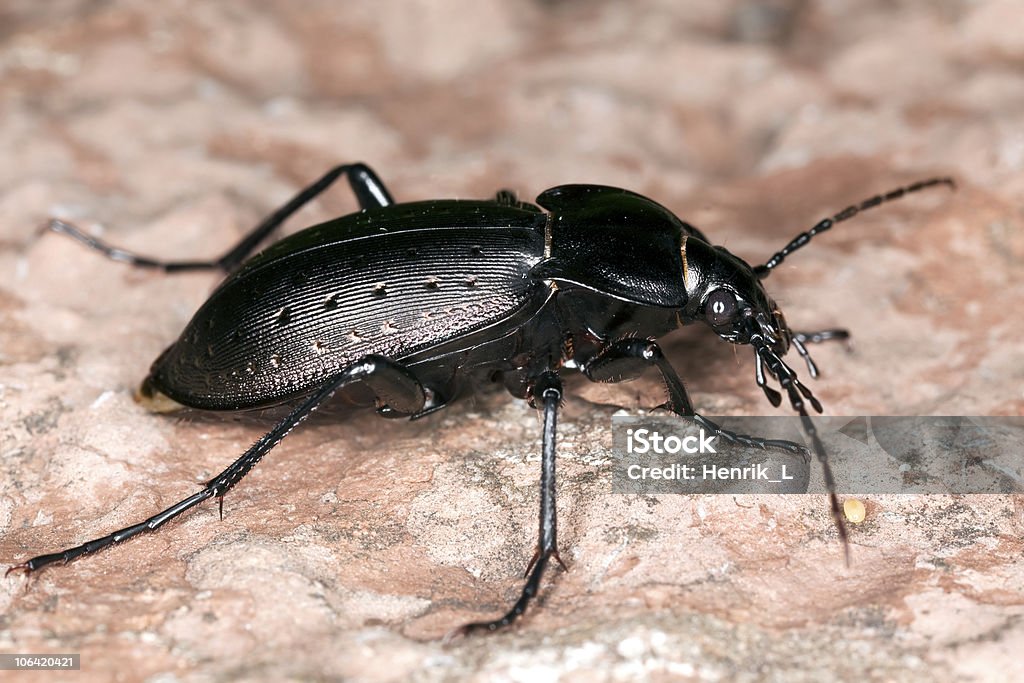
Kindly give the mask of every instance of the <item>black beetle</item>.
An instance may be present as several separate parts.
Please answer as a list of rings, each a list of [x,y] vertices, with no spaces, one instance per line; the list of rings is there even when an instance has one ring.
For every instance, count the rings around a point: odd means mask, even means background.
[[[9,569],[30,572],[60,561],[66,562],[159,527],[204,500],[223,497],[270,450],[319,405],[338,390],[390,417],[421,417],[448,405],[480,380],[500,377],[510,392],[544,411],[539,539],[520,598],[502,619],[466,625],[460,632],[498,628],[514,622],[538,590],[542,574],[552,557],[561,564],[556,545],[555,468],[556,418],[563,391],[559,371],[574,368],[595,382],[632,380],[653,365],[662,375],[669,397],[661,408],[691,419],[727,441],[806,454],[801,444],[732,433],[696,413],[683,384],[654,340],[682,325],[702,320],[727,342],[754,347],[757,382],[775,407],[783,397],[766,383],[768,375],[777,380],[803,422],[826,475],[833,518],[846,548],[846,536],[823,447],[808,416],[805,399],[820,413],[821,406],[782,358],[793,345],[813,376],[818,375],[805,343],[848,337],[844,330],[794,333],[759,281],[816,234],[864,210],[921,189],[954,182],[948,178],[928,179],[855,204],[799,235],[762,265],[752,267],[652,200],[626,190],[596,185],[564,185],[544,191],[532,205],[503,190],[490,201],[436,200],[397,204],[373,171],[363,163],[335,167],[260,224],[226,255],[214,261],[163,262],[110,247],[62,220],[50,225],[119,261],[169,272],[218,269],[231,273],[193,317],[178,340],[158,357],[138,393],[154,409],[244,410],[282,404],[295,405],[291,412],[202,490],[142,522],[62,552],[38,556]],[[362,210],[298,232],[245,260],[285,219],[343,175],[348,179]]]

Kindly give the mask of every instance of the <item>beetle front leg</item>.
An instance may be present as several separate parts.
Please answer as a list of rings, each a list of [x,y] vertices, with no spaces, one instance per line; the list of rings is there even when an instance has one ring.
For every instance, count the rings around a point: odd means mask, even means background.
[[[635,379],[652,365],[661,373],[668,392],[668,401],[659,407],[689,419],[727,441],[749,447],[756,447],[761,449],[774,448],[805,456],[809,453],[805,446],[786,440],[766,439],[740,434],[723,428],[695,411],[683,383],[656,342],[641,338],[627,337],[611,342],[582,364],[581,371],[593,382],[617,382]]]
[[[127,540],[143,532],[153,531],[209,498],[221,498],[233,487],[277,444],[324,401],[339,389],[358,382],[365,382],[378,397],[379,401],[407,413],[414,413],[423,407],[424,393],[421,384],[402,366],[382,356],[366,356],[324,384],[284,418],[225,470],[206,483],[203,489],[144,521],[60,552],[38,556],[9,568],[6,574],[16,571],[30,573],[52,564],[60,562],[66,563],[88,554]]]
[[[562,397],[562,382],[556,373],[549,371],[539,377],[532,389],[533,402],[541,404],[544,414],[542,448],[542,464],[538,544],[536,552],[527,569],[527,580],[519,598],[507,614],[500,619],[466,624],[453,632],[448,636],[464,635],[481,630],[492,631],[509,625],[523,614],[528,604],[537,595],[543,574],[552,557],[565,568],[557,550],[557,522],[555,494],[555,452],[557,413]]]
[[[51,220],[48,227],[55,232],[66,234],[89,247],[102,253],[112,260],[120,261],[136,267],[157,269],[167,272],[176,272],[202,270],[219,270],[230,272],[239,266],[255,249],[263,241],[287,219],[334,183],[342,174],[346,177],[362,209],[385,207],[394,203],[390,194],[375,172],[363,163],[337,165],[316,181],[302,190],[283,206],[275,211],[254,228],[237,244],[218,259],[203,261],[164,261],[150,258],[111,246],[105,242],[85,232],[73,224],[57,219]]]

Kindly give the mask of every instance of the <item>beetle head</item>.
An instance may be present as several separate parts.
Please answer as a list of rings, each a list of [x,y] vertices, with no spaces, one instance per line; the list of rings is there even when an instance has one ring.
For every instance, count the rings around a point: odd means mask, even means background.
[[[803,395],[819,413],[822,407],[782,358],[793,344],[807,363],[813,377],[816,370],[804,346],[790,328],[777,304],[767,293],[754,268],[722,247],[710,245],[696,237],[687,237],[682,246],[684,277],[688,300],[682,314],[687,320],[702,320],[721,338],[734,344],[749,345],[754,349],[756,358],[756,380],[775,407],[781,403],[781,395],[766,384],[766,375],[776,378],[787,393],[793,407],[803,414]]]
[[[752,267],[720,246],[712,246],[701,240],[691,237],[686,239],[683,246],[684,277],[688,301],[684,314],[691,320],[702,320],[723,339],[734,344],[764,345],[779,356],[784,355],[789,349],[792,333],[776,303],[770,298]]]
[[[757,381],[773,405],[780,405],[781,395],[766,385],[766,372],[778,380],[794,408],[806,417],[802,396],[820,413],[822,407],[781,358],[792,344],[805,361],[811,376],[816,378],[817,370],[805,346],[804,342],[847,337],[845,331],[837,330],[810,337],[792,332],[778,308],[760,283],[791,254],[809,243],[813,237],[864,211],[915,192],[937,186],[956,187],[953,178],[938,177],[918,182],[866,199],[820,221],[808,230],[800,233],[762,265],[753,267],[720,247],[713,247],[703,240],[700,232],[690,226],[681,248],[687,302],[680,314],[681,322],[703,320],[722,338],[735,344],[748,344],[754,348],[757,360]]]

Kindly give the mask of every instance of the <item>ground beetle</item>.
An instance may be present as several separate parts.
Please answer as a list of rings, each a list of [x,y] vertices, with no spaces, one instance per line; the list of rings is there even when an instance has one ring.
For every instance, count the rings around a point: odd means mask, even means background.
[[[846,535],[825,453],[803,401],[819,412],[822,407],[782,358],[793,345],[814,377],[818,373],[805,344],[848,337],[845,330],[794,333],[760,281],[814,236],[866,209],[928,187],[954,184],[948,177],[922,181],[855,204],[802,233],[762,265],[752,267],[655,202],[631,191],[598,185],[562,185],[543,192],[533,205],[504,190],[488,201],[436,200],[397,204],[374,172],[363,163],[337,166],[266,219],[224,256],[214,261],[164,262],[113,248],[68,223],[55,219],[50,226],[117,260],[162,271],[221,270],[229,273],[172,345],[157,358],[139,391],[139,399],[154,409],[246,410],[288,403],[294,409],[203,489],[144,521],[62,552],[38,556],[9,569],[28,573],[57,562],[66,562],[159,527],[208,498],[222,498],[265,454],[336,391],[387,416],[417,418],[439,410],[483,380],[500,379],[514,396],[526,399],[543,413],[539,540],[520,597],[505,617],[464,626],[459,632],[499,628],[513,622],[537,593],[543,572],[552,558],[560,563],[556,542],[555,469],[556,420],[562,395],[561,371],[574,368],[596,383],[632,380],[653,365],[666,383],[668,400],[660,407],[690,419],[731,443],[807,454],[805,447],[789,441],[761,439],[724,430],[695,412],[683,384],[655,340],[682,325],[702,321],[729,343],[752,346],[756,359],[756,381],[775,407],[783,396],[767,384],[774,377],[801,418],[825,474],[833,516],[845,549]],[[343,175],[352,187],[362,210],[295,233],[245,260],[283,221]]]

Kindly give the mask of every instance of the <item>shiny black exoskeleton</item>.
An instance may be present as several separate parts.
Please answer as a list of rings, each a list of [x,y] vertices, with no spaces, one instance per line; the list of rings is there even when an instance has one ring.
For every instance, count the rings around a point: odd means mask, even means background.
[[[856,204],[804,232],[762,266],[752,267],[655,202],[626,190],[594,185],[564,185],[544,191],[532,205],[503,190],[490,201],[438,200],[396,204],[377,176],[363,163],[336,167],[264,221],[224,257],[210,262],[162,262],[110,247],[62,220],[50,225],[117,260],[170,272],[216,268],[230,273],[173,343],[154,363],[138,396],[157,410],[185,407],[213,410],[241,410],[287,403],[293,410],[202,490],[143,522],[62,552],[39,556],[13,567],[30,573],[52,563],[71,560],[158,527],[206,499],[221,498],[293,428],[336,391],[389,417],[420,417],[448,405],[484,378],[501,377],[510,392],[543,410],[540,535],[520,599],[502,619],[463,626],[463,631],[498,628],[514,621],[537,591],[547,563],[557,559],[555,493],[555,427],[562,391],[560,372],[573,368],[597,383],[630,380],[653,366],[660,372],[669,393],[663,408],[692,419],[724,439],[745,445],[807,453],[801,445],[728,432],[696,413],[681,381],[655,340],[682,325],[701,321],[727,342],[752,346],[756,357],[756,381],[776,407],[783,396],[767,384],[772,376],[800,415],[825,470],[833,515],[845,545],[845,533],[823,448],[810,421],[804,401],[820,412],[821,406],[782,358],[793,345],[814,377],[817,372],[804,344],[848,336],[842,329],[805,334],[792,331],[760,282],[783,258],[834,223],[902,194],[953,181],[945,177],[924,181]],[[343,175],[352,187],[363,210],[287,236],[247,261],[246,257],[290,215]]]

